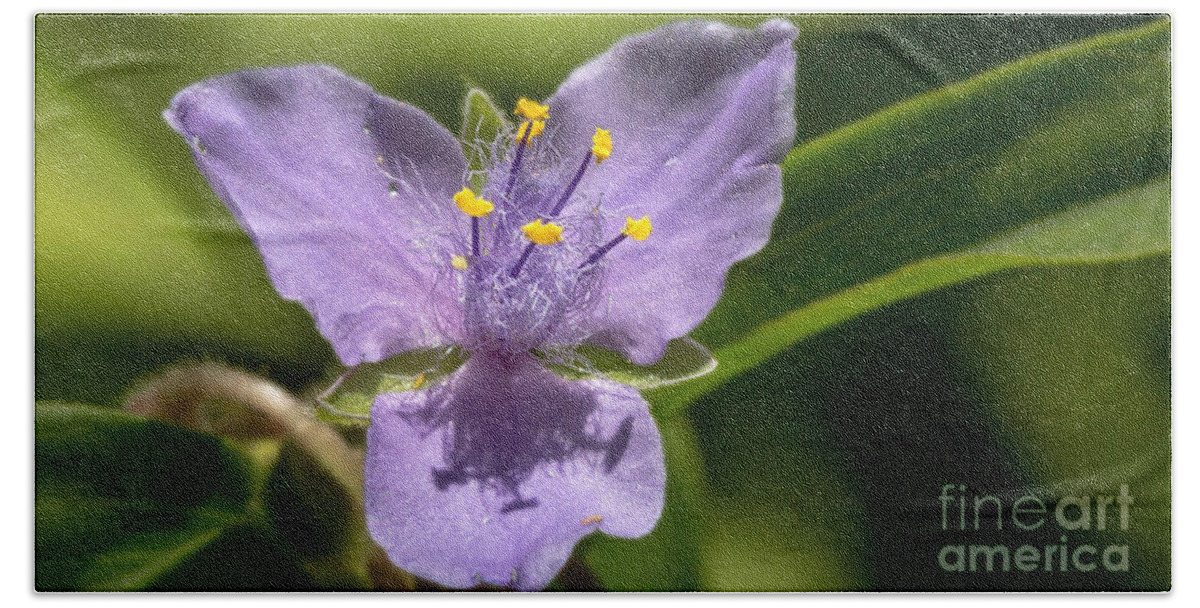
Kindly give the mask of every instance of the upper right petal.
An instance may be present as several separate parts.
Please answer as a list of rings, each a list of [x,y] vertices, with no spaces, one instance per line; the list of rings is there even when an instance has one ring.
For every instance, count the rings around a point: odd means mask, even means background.
[[[379,95],[367,85],[327,66],[301,66],[241,71],[195,84],[178,93],[163,117],[188,140],[199,168],[259,249],[274,286],[284,297],[301,302],[312,314],[319,329],[346,365],[379,360],[406,350],[456,341],[462,313],[449,274],[450,239],[457,229],[449,202],[463,183],[466,166],[459,144],[445,128],[416,108]]]
[[[699,21],[678,22],[619,42],[611,50],[576,70],[547,102],[552,117],[546,127],[556,148],[567,151],[587,150],[597,126],[610,131],[614,147],[611,157],[584,175],[578,191],[591,193],[576,201],[603,200],[602,233],[619,235],[627,218],[651,217],[655,234],[636,246],[619,246],[605,257],[598,304],[588,321],[592,343],[618,351],[639,365],[650,365],[661,357],[669,340],[683,336],[701,322],[718,301],[729,267],[764,247],[782,203],[782,173],[778,164],[792,145],[795,131],[795,27],[784,20],[771,20],[752,30]]]

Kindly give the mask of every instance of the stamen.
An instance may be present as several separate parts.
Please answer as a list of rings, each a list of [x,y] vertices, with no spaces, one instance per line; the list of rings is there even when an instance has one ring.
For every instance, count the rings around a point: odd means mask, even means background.
[[[512,278],[516,278],[533,251],[535,245],[551,245],[561,242],[563,227],[549,222],[545,223],[539,218],[521,227],[526,238],[531,241],[509,273]]]
[[[597,127],[593,139],[593,147],[588,151],[573,178],[550,213],[550,217],[556,216],[564,207],[578,185],[591,159],[595,158],[597,164],[610,157],[612,150],[612,141],[608,131]]]
[[[524,154],[525,149],[530,138],[526,138],[518,137],[517,144],[518,147],[515,158],[511,167],[508,181],[505,188],[504,195],[505,200],[510,199],[515,182]]]
[[[479,243],[479,218],[486,216],[494,210],[494,205],[485,199],[476,196],[470,188],[465,187],[454,195],[454,201],[461,211],[471,216],[472,256],[478,256],[480,248]]]
[[[557,216],[565,206],[570,197],[579,183],[592,157],[592,152],[588,151],[573,178],[554,207],[548,215],[551,217]]]
[[[549,119],[549,107],[523,97],[518,100],[514,113],[528,119],[518,130],[516,139],[518,147],[516,154],[504,192],[504,198],[509,200],[524,155],[525,147],[531,142],[532,138],[540,134],[544,128],[544,121]]]
[[[581,269],[594,264],[617,245],[627,238],[631,238],[638,241],[644,240],[650,236],[652,228],[648,215],[644,215],[641,219],[635,220],[631,217],[627,217],[626,225],[620,234],[601,247],[577,267]]]
[[[455,255],[451,257],[451,266],[455,269],[461,271],[465,271],[468,267],[468,260],[465,256],[459,255]]]

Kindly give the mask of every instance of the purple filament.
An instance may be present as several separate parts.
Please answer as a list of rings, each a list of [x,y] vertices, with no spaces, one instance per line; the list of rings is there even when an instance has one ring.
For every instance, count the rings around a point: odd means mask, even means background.
[[[628,236],[622,233],[601,247],[590,256],[584,262],[580,264],[578,268],[581,269],[595,263],[608,252]]]
[[[524,154],[527,143],[531,138],[532,127],[531,123],[526,123],[529,127],[526,128],[526,135],[518,140],[518,147],[514,161],[510,171],[510,175],[505,189],[504,198],[509,199],[514,186]]]
[[[578,170],[555,206],[549,214],[551,218],[557,215],[565,206],[570,197],[579,183],[592,157],[592,152],[589,150],[585,156]]]
[[[478,257],[480,252],[479,227],[479,218],[472,216],[471,220],[472,236],[472,257]]]
[[[535,246],[534,242],[530,242],[527,246],[518,260],[510,272],[510,277],[515,279],[519,274],[524,264],[531,254]]]

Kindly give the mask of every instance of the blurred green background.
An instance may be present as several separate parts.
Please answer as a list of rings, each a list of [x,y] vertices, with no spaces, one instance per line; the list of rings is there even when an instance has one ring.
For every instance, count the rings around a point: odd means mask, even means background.
[[[582,544],[554,588],[782,590],[961,589],[1164,589],[1170,586],[1170,27],[1162,17],[1133,15],[787,15],[797,26],[797,146],[784,164],[786,201],[767,249],[732,270],[724,298],[692,336],[713,349],[721,365],[708,377],[647,393],[665,437],[669,469],[668,512],[652,536],[634,541],[592,537]],[[558,15],[39,15],[35,23],[35,392],[37,400],[37,587],[44,589],[319,588],[426,587],[397,573],[384,574],[363,538],[352,473],[315,455],[314,431],[300,424],[266,441],[214,436],[113,411],[133,389],[179,361],[221,361],[310,394],[341,372],[304,309],[275,295],[256,252],[193,166],[187,147],[159,116],[175,92],[198,80],[248,67],[310,63],[332,64],[389,95],[416,105],[456,131],[467,89],[480,87],[506,108],[520,96],[547,98],[570,71],[621,38],[684,16]],[[941,530],[938,494],[946,482],[1003,497],[1112,493],[1127,483],[1136,498],[1129,532],[1073,532],[1070,544],[1130,544],[1129,572],[951,573],[938,567],[937,550],[950,543],[1053,544],[1061,531],[957,535]],[[767,16],[705,17],[750,27]]]

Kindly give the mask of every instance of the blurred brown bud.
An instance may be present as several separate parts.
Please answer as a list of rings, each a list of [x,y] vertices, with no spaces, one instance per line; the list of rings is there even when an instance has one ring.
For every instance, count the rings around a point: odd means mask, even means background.
[[[218,363],[201,362],[180,365],[169,369],[127,398],[124,408],[128,411],[159,420],[218,435],[237,439],[276,438],[289,434],[302,414],[302,406],[284,389],[270,380]]]

